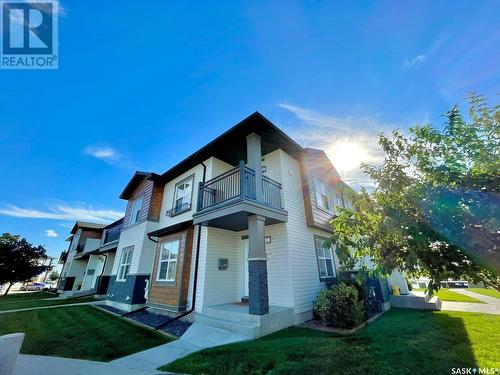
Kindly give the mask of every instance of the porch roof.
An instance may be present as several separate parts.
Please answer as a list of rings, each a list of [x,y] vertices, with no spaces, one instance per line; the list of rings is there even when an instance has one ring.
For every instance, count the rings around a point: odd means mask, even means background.
[[[193,220],[183,222],[179,223],[159,229],[148,233],[147,235],[151,237],[161,237],[174,233],[185,230],[186,229],[193,225]]]

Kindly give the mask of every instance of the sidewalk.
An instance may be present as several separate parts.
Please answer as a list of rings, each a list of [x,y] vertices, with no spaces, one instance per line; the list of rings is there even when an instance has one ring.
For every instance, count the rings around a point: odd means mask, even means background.
[[[167,374],[171,374],[153,369],[154,370],[135,368],[133,369],[118,365],[113,365],[112,363],[54,357],[31,355],[24,355],[20,354],[18,358],[14,370],[13,375],[48,375],[66,375],[70,374],[75,375],[140,375]]]
[[[188,355],[203,349],[251,339],[249,337],[237,334],[226,330],[204,325],[199,323],[193,323],[185,333],[178,340],[115,360],[109,363],[113,365],[119,365],[131,369],[150,370],[152,371],[161,366]]]
[[[478,303],[452,302],[442,301],[442,306],[441,310],[472,312],[484,313],[491,314],[500,315],[500,300],[496,298],[487,296],[464,289],[455,288],[450,290],[457,293],[472,297],[481,301],[485,303],[482,304]]]
[[[95,301],[87,302],[83,302],[77,303],[79,302],[68,304],[64,304],[49,306],[32,307],[28,308],[0,311],[0,314],[28,311],[33,310],[44,309],[48,309],[62,307],[74,306],[87,305],[91,305],[102,302],[97,300]]]

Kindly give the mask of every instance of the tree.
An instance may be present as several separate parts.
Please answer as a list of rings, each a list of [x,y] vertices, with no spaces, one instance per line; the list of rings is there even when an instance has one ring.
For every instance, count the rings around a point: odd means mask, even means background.
[[[333,237],[341,263],[345,267],[351,267],[369,256],[376,265],[374,272],[388,273],[397,268],[411,274],[426,274],[431,280],[429,287],[430,293],[440,288],[440,281],[450,278],[464,278],[499,287],[500,258],[497,253],[500,240],[500,201],[499,197],[500,181],[500,106],[490,107],[482,97],[471,95],[469,99],[470,108],[468,120],[464,119],[457,105],[446,112],[446,122],[441,130],[428,125],[411,128],[408,138],[395,129],[390,137],[383,134],[379,135],[379,143],[386,156],[381,166],[362,165],[362,170],[375,181],[377,188],[371,195],[364,190],[354,197],[354,210],[340,209],[340,213],[332,221]]]
[[[7,295],[10,289],[15,282],[25,281],[46,271],[50,270],[53,266],[48,266],[41,264],[40,259],[46,258],[46,250],[42,245],[34,246],[25,239],[17,235],[13,235],[9,233],[4,233],[0,238],[0,284],[8,283],[9,284],[4,295]]]
[[[59,279],[60,275],[58,271],[56,270],[52,271],[49,275],[49,280],[51,281],[55,281]]]

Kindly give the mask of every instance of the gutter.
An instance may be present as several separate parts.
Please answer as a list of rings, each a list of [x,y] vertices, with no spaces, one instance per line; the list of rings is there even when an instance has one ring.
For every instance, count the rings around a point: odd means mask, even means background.
[[[197,225],[198,229],[197,237],[196,252],[195,265],[193,285],[191,308],[187,311],[181,314],[174,318],[170,319],[167,321],[153,327],[156,331],[171,323],[177,320],[190,314],[194,311],[195,307],[196,294],[197,288],[198,273],[199,263],[199,259],[201,236],[201,225]],[[203,175],[202,182],[204,183],[206,179],[206,166],[203,162],[199,163],[203,166]]]

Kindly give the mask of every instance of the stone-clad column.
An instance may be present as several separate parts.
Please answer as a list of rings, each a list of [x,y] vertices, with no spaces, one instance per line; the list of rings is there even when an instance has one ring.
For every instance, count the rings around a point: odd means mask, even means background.
[[[248,167],[255,171],[255,183],[256,201],[263,201],[262,180],[262,159],[261,142],[261,138],[257,133],[252,133],[246,136],[247,142],[247,161]]]
[[[267,276],[267,258],[265,250],[265,235],[264,231],[265,219],[263,216],[255,215],[248,216],[249,234],[249,253],[248,257],[249,283],[249,313],[253,315],[263,315],[269,313],[268,285]]]

